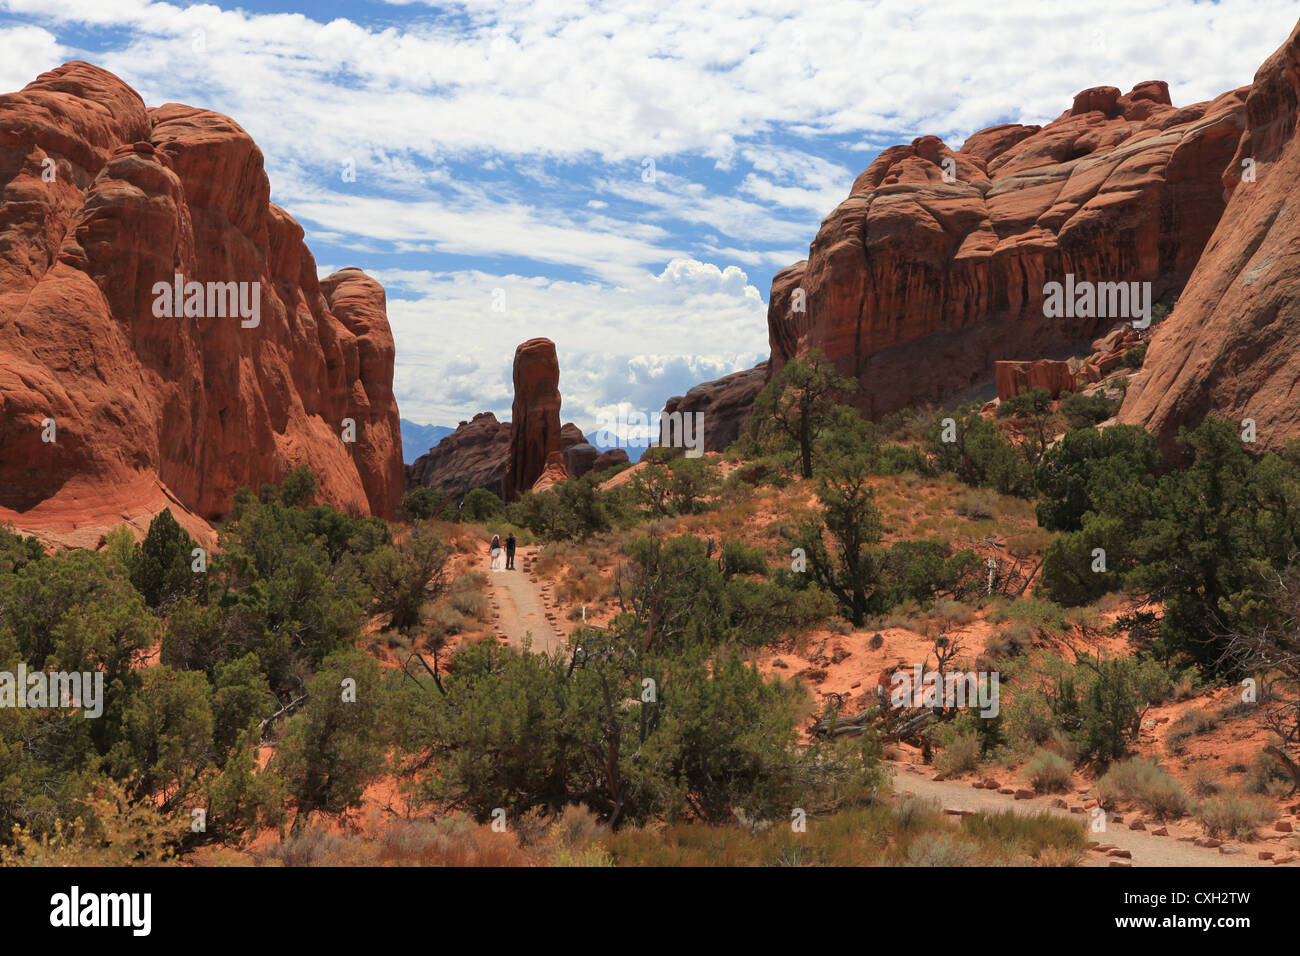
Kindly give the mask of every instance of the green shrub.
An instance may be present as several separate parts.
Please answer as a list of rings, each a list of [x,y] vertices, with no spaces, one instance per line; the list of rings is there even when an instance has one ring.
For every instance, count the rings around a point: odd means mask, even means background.
[[[458,520],[459,514],[456,503],[447,492],[429,487],[417,487],[406,492],[403,497],[400,508],[402,514],[409,520],[419,520],[428,519],[452,521]]]
[[[958,774],[973,771],[978,767],[981,755],[981,742],[978,734],[972,731],[966,732],[946,732],[948,728],[941,731],[942,739],[942,748],[935,758],[935,766],[944,774]]]
[[[1078,393],[1069,393],[1061,399],[1060,410],[1070,428],[1075,429],[1090,427],[1110,418],[1115,413],[1119,403],[1106,398],[1102,392],[1098,391],[1090,394]]]
[[[498,520],[505,515],[505,505],[499,497],[488,489],[478,488],[470,491],[463,501],[461,507],[461,519],[468,522],[483,523]]]
[[[164,510],[152,520],[148,532],[133,557],[131,569],[131,581],[151,609],[170,603],[183,595],[196,593],[207,574],[198,574],[191,568],[197,543],[175,520],[169,508]]]

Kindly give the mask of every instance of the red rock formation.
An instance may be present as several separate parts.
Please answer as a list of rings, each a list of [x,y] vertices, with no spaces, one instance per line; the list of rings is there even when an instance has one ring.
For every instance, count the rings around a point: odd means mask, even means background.
[[[752,369],[735,372],[716,380],[695,385],[685,395],[668,398],[662,413],[663,417],[675,412],[690,414],[698,412],[704,414],[704,451],[723,451],[737,439],[746,425],[754,400],[766,382],[769,363],[764,362]],[[660,442],[665,440],[662,418]]]
[[[1171,315],[1154,331],[1144,365],[1144,382],[1130,389],[1119,415],[1121,422],[1143,425],[1155,433],[1166,453],[1172,452],[1179,425],[1197,425],[1206,415],[1255,420],[1259,446],[1274,449],[1300,434],[1300,294],[1300,218],[1294,212],[1296,183],[1300,180],[1300,136],[1296,135],[1300,99],[1300,26],[1258,71],[1246,101],[1246,130],[1230,163],[1224,163],[1223,186],[1229,198],[1225,212]]]
[[[995,377],[998,399],[1005,401],[1023,391],[1031,391],[1037,388],[1044,388],[1051,392],[1053,398],[1058,397],[1063,393],[1077,390],[1075,374],[1068,362],[1043,359],[1029,362],[999,361],[995,363]]]
[[[474,488],[484,488],[504,499],[506,469],[510,451],[511,423],[500,423],[492,412],[483,412],[474,416],[471,422],[460,422],[455,431],[443,437],[436,446],[407,468],[407,482],[409,487],[430,487],[444,491],[458,500]]]
[[[559,449],[563,452],[574,446],[586,442],[586,437],[578,426],[571,422],[563,425],[560,430]]]
[[[590,472],[599,473],[629,462],[630,458],[625,450],[620,448],[615,448],[601,452],[592,465]]]
[[[505,481],[506,500],[515,500],[524,492],[531,489],[544,470],[552,452],[560,452],[560,412],[561,398],[558,388],[559,370],[554,342],[544,338],[534,338],[522,344],[516,349],[513,372],[514,396],[512,411],[510,450]]]
[[[391,390],[393,351],[382,288],[357,270],[345,270],[321,284],[298,223],[271,202],[260,152],[247,134],[227,116],[173,104],[150,110],[117,76],[73,61],[0,100],[0,402],[0,519],[59,543],[90,544],[123,520],[141,528],[164,506],[194,530],[225,513],[236,488],[278,481],[296,465],[308,465],[321,477],[321,500],[358,514],[391,514],[403,486],[398,414]],[[155,282],[170,285],[178,272],[187,283],[243,283],[248,315],[161,316]],[[41,441],[46,419],[55,422],[55,442]],[[343,441],[347,418],[355,424],[355,442]]]
[[[1065,361],[1046,359],[1031,361],[999,361],[995,363],[995,379],[998,399],[1004,401],[1023,391],[1041,387],[1049,390],[1054,398],[1065,392],[1080,391],[1097,382],[1122,365],[1127,352],[1141,343],[1143,334],[1136,331],[1127,323],[1123,323],[1092,343],[1092,353],[1085,359],[1072,359]]]
[[[600,450],[587,442],[582,442],[564,449],[563,458],[566,471],[572,477],[576,478],[581,477],[590,471],[601,454]]]
[[[1075,343],[1085,343],[1114,319],[1046,319],[1042,286],[1070,274],[1092,282],[1151,281],[1154,302],[1178,293],[1186,281],[1223,208],[1220,177],[1244,125],[1243,90],[1179,110],[1170,105],[1165,83],[1149,82],[1122,96],[1112,87],[1080,92],[1070,110],[1045,127],[1002,125],[975,133],[957,153],[931,135],[883,152],[854,183],[849,197],[825,220],[806,260],[775,276],[768,313],[773,374],[792,356],[816,347],[862,384],[856,402],[868,416],[949,398],[988,381],[995,359],[1058,358]]]
[[[543,471],[531,487],[530,491],[539,492],[547,490],[559,482],[567,480],[571,477],[565,466],[563,453],[557,450],[549,453]]]

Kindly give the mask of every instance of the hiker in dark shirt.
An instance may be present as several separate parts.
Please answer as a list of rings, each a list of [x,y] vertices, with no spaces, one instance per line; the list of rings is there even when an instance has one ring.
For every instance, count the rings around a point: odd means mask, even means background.
[[[506,567],[509,571],[514,569],[514,561],[516,549],[516,539],[512,531],[510,532],[505,540],[506,556]]]

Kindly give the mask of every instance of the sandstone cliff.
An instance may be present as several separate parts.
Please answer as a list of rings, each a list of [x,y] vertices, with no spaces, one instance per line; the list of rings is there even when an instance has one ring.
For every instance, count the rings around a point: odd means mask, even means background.
[[[1207,415],[1254,420],[1260,447],[1277,448],[1300,435],[1300,294],[1300,219],[1295,206],[1296,184],[1300,179],[1300,138],[1297,134],[1297,114],[1300,101],[1300,25],[1281,48],[1259,68],[1246,100],[1246,129],[1231,161],[1224,164],[1222,183],[1229,202],[1172,315],[1153,332],[1145,364],[1145,382],[1130,390],[1119,414],[1122,422],[1144,425],[1155,433],[1166,453],[1172,450],[1179,426],[1196,424]]]
[[[391,389],[394,350],[382,287],[355,268],[321,281],[299,225],[270,199],[261,153],[246,132],[226,116],[173,103],[152,110],[116,76],[86,63],[73,62],[41,76],[20,92],[0,96],[0,413],[0,520],[60,543],[94,546],[103,533],[125,520],[139,528],[165,506],[200,534],[224,515],[236,488],[278,481],[296,465],[308,465],[321,477],[321,499],[354,513],[390,515],[401,497],[403,478],[397,408]],[[159,292],[180,276],[180,295]]]
[[[869,417],[924,403],[941,403],[989,381],[996,360],[1058,358],[1111,326],[1115,317],[1046,318],[1043,285],[1070,275],[1091,282],[1151,282],[1153,301],[1169,300],[1183,288],[1223,210],[1221,174],[1232,158],[1245,123],[1244,89],[1178,110],[1171,105],[1165,83],[1147,81],[1124,96],[1112,86],[1085,90],[1062,116],[1046,126],[1001,125],[977,132],[956,152],[931,135],[885,150],[857,180],[848,197],[823,223],[806,260],[777,274],[768,307],[773,374],[791,357],[816,347],[835,362],[840,372],[859,379],[858,407]]]

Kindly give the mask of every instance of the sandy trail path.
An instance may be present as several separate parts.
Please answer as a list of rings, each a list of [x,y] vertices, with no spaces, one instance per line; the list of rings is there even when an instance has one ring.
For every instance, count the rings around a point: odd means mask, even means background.
[[[537,553],[537,548],[520,546],[516,552],[515,570],[487,571],[488,593],[498,633],[504,635],[512,647],[523,648],[526,637],[531,636],[532,651],[551,653],[566,647],[566,637],[551,620],[541,596],[540,585],[529,579],[531,564]]]
[[[1109,823],[1105,833],[1088,833],[1088,839],[1131,852],[1133,866],[1181,867],[1192,866],[1215,867],[1245,867],[1274,866],[1258,859],[1252,849],[1242,853],[1224,854],[1217,849],[1198,847],[1170,836],[1160,837],[1145,831],[1131,831],[1125,823]],[[894,790],[899,795],[909,791],[921,798],[938,800],[945,809],[965,809],[977,811],[1001,811],[1010,809],[1020,813],[1047,812],[1076,819],[1088,820],[1050,805],[1050,796],[1017,801],[1011,796],[972,787],[969,782],[947,781],[936,782],[921,773],[908,771],[909,765],[895,764]],[[1108,867],[1112,858],[1091,850],[1082,865]],[[1294,863],[1282,866],[1294,867]]]

